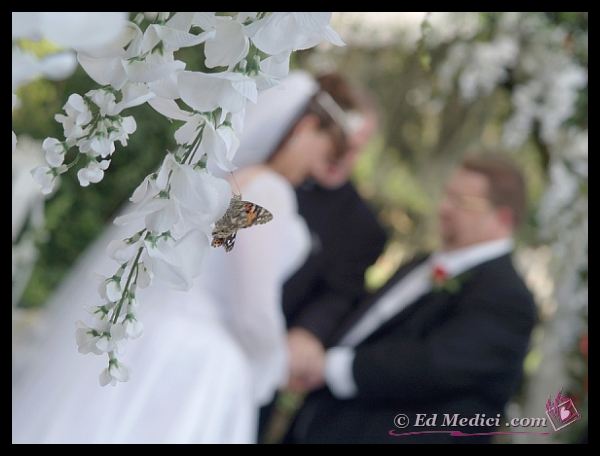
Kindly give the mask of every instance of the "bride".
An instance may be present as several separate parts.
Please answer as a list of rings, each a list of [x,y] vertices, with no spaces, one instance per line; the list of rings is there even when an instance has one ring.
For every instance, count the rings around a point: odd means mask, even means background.
[[[111,226],[83,257],[49,302],[47,308],[46,330],[29,365],[13,383],[12,443],[251,443],[255,441],[259,406],[271,400],[277,388],[287,382],[285,324],[280,302],[282,284],[301,264],[308,252],[310,242],[307,227],[297,212],[294,188],[344,150],[345,139],[341,111],[332,99],[322,92],[313,78],[302,72],[292,73],[278,86],[261,93],[257,106],[249,106],[236,162],[239,167],[231,186],[239,186],[243,198],[266,208],[273,214],[272,222],[240,231],[233,250],[212,249],[203,262],[203,273],[189,292],[180,292],[156,284],[139,292],[140,320],[144,323],[145,333],[141,339],[130,343],[123,359],[133,373],[131,380],[114,388],[99,386],[98,375],[105,363],[102,357],[83,356],[77,352],[74,334],[75,322],[84,316],[83,308],[97,300],[92,273],[112,274],[114,267],[105,251],[109,240],[124,238],[126,234],[121,227]]]

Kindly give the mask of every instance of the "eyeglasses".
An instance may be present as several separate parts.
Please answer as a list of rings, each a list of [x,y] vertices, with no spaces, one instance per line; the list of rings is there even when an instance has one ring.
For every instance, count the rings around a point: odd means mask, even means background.
[[[472,211],[482,212],[488,210],[493,206],[488,198],[480,196],[460,194],[446,190],[443,196],[443,200],[455,207],[457,207]]]

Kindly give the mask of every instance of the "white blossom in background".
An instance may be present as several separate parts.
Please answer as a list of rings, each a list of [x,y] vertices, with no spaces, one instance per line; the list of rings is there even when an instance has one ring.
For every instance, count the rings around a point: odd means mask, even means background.
[[[485,96],[491,93],[496,86],[507,79],[509,70],[515,66],[519,52],[518,45],[514,37],[506,35],[497,37],[495,41],[471,44],[459,43],[453,46],[445,63],[439,70],[440,82],[443,89],[447,91],[452,89],[453,79],[457,72],[461,72],[458,80],[460,92],[465,99],[470,101],[480,96]]]
[[[61,80],[71,76],[77,65],[75,49],[102,47],[116,38],[126,20],[126,13],[111,12],[12,12],[12,110],[19,106],[18,91],[30,82],[38,78]],[[12,135],[13,167],[13,205],[13,305],[18,302],[32,271],[37,255],[36,243],[43,236],[44,212],[44,195],[48,196],[55,190],[59,175],[68,168],[63,165],[67,146],[56,138],[48,138],[41,144],[28,138],[18,138],[13,130]],[[30,51],[26,44],[33,44],[47,46],[46,54],[41,57]],[[67,126],[72,130],[77,130],[87,119],[73,115],[78,120]],[[79,110],[86,110],[81,104]],[[30,223],[25,227],[27,219]],[[43,158],[45,153],[46,165]],[[19,242],[15,243],[18,235]]]
[[[515,88],[513,95],[513,100],[514,113],[505,125],[503,140],[508,147],[520,147],[531,133],[535,121],[539,121],[541,128],[540,135],[545,142],[550,144],[555,142],[561,125],[574,114],[578,91],[587,85],[587,74],[585,70],[574,63],[564,55],[557,54],[548,50],[544,53],[537,53],[535,57],[531,56],[531,80]]]
[[[441,89],[451,90],[456,80],[463,99],[472,99],[474,95],[488,93],[504,81],[504,71],[511,71],[511,113],[504,124],[502,139],[505,146],[516,150],[536,134],[549,153],[548,182],[537,211],[537,218],[540,226],[539,239],[548,244],[551,254],[549,267],[553,280],[552,298],[554,311],[551,319],[543,323],[543,337],[537,345],[542,357],[542,363],[532,379],[521,416],[536,412],[542,400],[540,394],[547,394],[546,388],[567,387],[569,376],[565,362],[578,338],[585,330],[588,305],[588,131],[568,124],[576,112],[578,98],[588,83],[587,69],[577,59],[572,48],[574,41],[587,53],[587,33],[573,38],[560,26],[548,23],[543,13],[497,13],[495,33],[483,41],[462,41],[451,45],[439,75]],[[517,50],[512,46],[496,47],[497,60],[490,59],[481,50],[500,41],[519,43]],[[432,34],[440,33],[433,24]]]
[[[227,14],[208,12],[147,12],[108,33],[101,24],[89,24],[88,36],[97,26],[105,41],[102,47],[88,37],[79,44],[74,38],[85,29],[87,17],[82,13],[67,13],[64,19],[79,20],[78,26],[59,31],[54,26],[60,22],[56,15],[48,24],[46,13],[14,17],[20,36],[34,37],[45,34],[59,44],[75,48],[80,65],[100,87],[83,94],[72,94],[56,119],[63,126],[64,138],[48,138],[43,142],[47,163],[32,170],[32,174],[46,195],[53,190],[61,174],[76,166],[79,183],[84,187],[101,181],[119,147],[124,147],[137,126],[135,119],[124,114],[125,109],[147,103],[167,119],[183,123],[174,134],[175,148],[166,153],[160,168],[146,177],[131,196],[131,211],[115,219],[116,223],[132,226],[128,239],[114,241],[109,246],[109,255],[118,262],[117,272],[111,277],[102,279],[99,290],[103,303],[90,309],[96,320],[90,327],[82,323],[77,330],[77,341],[82,353],[107,354],[110,362],[99,378],[103,386],[129,380],[128,368],[118,360],[119,347],[125,340],[140,337],[143,327],[137,318],[136,288],[150,286],[155,279],[181,290],[189,290],[199,272],[214,224],[225,212],[232,197],[228,181],[210,174],[209,169],[233,170],[232,161],[237,151],[247,102],[256,103],[259,91],[273,86],[288,73],[290,56],[293,51],[312,47],[323,41],[338,45],[345,44],[330,25],[331,12],[246,12]],[[202,45],[208,72],[191,71],[174,55],[180,48]],[[110,17],[98,18],[98,22],[118,21],[121,12]]]
[[[54,80],[64,79],[72,74],[77,64],[73,49],[95,49],[104,46],[117,38],[126,20],[126,13],[116,12],[12,12],[12,37],[13,41],[12,60],[12,81],[13,91],[30,81],[38,77],[43,77]],[[39,58],[34,54],[24,50],[20,44],[20,40],[40,41],[47,40],[59,49],[55,53]]]
[[[13,154],[16,150],[17,142],[18,142],[17,137],[13,129],[12,134],[12,152]],[[12,108],[14,111],[14,109],[17,104],[17,97],[13,92],[12,97]]]
[[[40,142],[32,139],[27,136],[22,136],[16,146],[16,150],[12,157],[12,285],[12,301],[13,305],[17,304],[28,282],[38,257],[37,242],[45,237],[44,222],[44,195],[40,194],[39,187],[32,177],[30,170],[34,167],[43,163],[44,159]]]
[[[549,185],[540,203],[538,218],[540,222],[542,238],[551,244],[553,251],[553,268],[559,280],[556,285],[556,299],[560,305],[556,314],[556,320],[561,322],[557,329],[560,345],[565,352],[574,344],[584,325],[579,316],[587,313],[588,298],[587,294],[588,236],[588,196],[587,192],[588,172],[588,132],[571,128],[563,133],[552,149],[549,180]]]

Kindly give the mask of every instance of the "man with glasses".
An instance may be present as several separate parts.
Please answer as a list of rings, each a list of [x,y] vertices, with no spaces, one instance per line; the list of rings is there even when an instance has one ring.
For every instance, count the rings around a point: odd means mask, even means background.
[[[501,419],[506,404],[518,386],[531,332],[536,319],[535,305],[531,294],[512,265],[513,235],[525,213],[525,184],[519,170],[502,156],[482,156],[467,158],[448,180],[438,211],[441,247],[437,252],[417,259],[400,268],[385,286],[369,299],[342,325],[335,342],[314,365],[305,388],[313,391],[307,398],[286,438],[289,443],[423,443],[430,442],[475,443],[490,442],[491,434],[506,420]]]

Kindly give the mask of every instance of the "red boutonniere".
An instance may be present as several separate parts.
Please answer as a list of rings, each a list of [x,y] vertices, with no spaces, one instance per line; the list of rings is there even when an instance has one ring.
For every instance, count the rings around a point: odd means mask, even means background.
[[[448,279],[449,275],[447,271],[441,266],[439,265],[435,265],[432,270],[432,281],[434,285],[434,286],[439,287],[444,285],[444,284]]]
[[[431,277],[433,289],[435,291],[444,291],[451,294],[459,291],[462,283],[462,279],[464,279],[466,275],[465,273],[459,275],[452,278],[449,273],[443,266],[435,264],[431,272]]]

